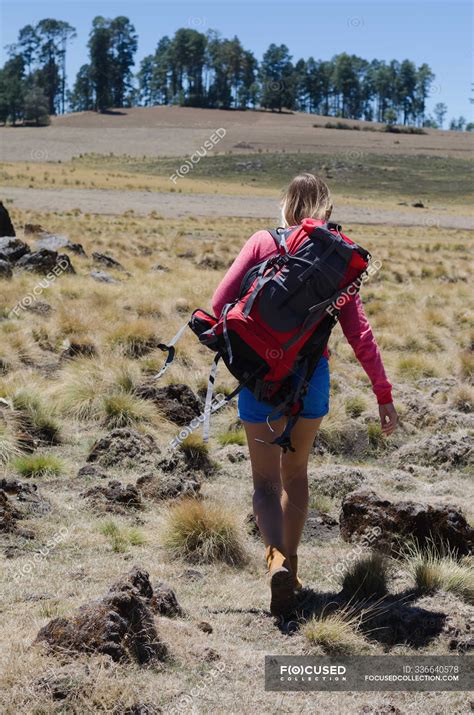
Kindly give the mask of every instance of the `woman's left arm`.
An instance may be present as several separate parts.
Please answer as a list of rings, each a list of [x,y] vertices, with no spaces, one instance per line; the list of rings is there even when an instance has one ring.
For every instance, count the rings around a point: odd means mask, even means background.
[[[339,319],[343,333],[353,349],[356,356],[369,378],[378,403],[382,429],[383,433],[387,435],[392,433],[396,428],[398,419],[392,398],[392,386],[386,375],[381,355],[358,293],[354,298],[347,302],[341,309]]]

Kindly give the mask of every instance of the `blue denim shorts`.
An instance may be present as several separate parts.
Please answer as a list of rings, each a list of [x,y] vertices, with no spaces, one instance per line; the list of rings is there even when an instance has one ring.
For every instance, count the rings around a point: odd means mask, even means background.
[[[329,365],[327,357],[321,357],[309,382],[308,389],[303,400],[304,407],[299,416],[309,419],[316,419],[325,416],[329,410],[329,398],[330,378]],[[243,388],[238,397],[238,414],[241,420],[253,423],[262,423],[266,421],[268,416],[272,413],[274,406],[265,402],[258,401],[248,388]],[[281,417],[281,413],[277,413],[272,417],[272,421]],[[293,379],[297,379],[296,373]]]

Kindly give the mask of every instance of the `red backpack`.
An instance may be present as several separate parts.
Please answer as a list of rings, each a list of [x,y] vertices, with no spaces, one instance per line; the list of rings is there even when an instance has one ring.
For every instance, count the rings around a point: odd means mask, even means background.
[[[201,342],[216,353],[209,379],[204,415],[204,440],[208,438],[210,416],[217,363],[221,357],[229,370],[239,381],[237,388],[225,398],[225,404],[244,387],[251,389],[257,399],[272,404],[274,408],[266,422],[279,412],[289,416],[284,432],[271,443],[292,451],[291,431],[302,409],[308,382],[324,350],[340,309],[359,289],[371,255],[340,232],[342,227],[334,223],[320,224],[313,219],[305,219],[300,226],[270,231],[278,250],[277,254],[252,267],[243,278],[239,295],[234,302],[225,305],[219,319],[200,309],[194,311],[189,322],[179,330],[170,343],[158,347],[169,352],[167,361],[157,377],[161,376],[173,359],[175,343],[188,324]],[[294,373],[298,376],[296,380],[290,379]]]

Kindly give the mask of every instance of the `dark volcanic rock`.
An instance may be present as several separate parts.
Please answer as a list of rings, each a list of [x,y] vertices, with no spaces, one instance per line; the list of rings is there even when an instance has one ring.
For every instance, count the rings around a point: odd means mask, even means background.
[[[92,256],[95,262],[99,263],[109,268],[115,269],[120,271],[125,272],[126,269],[124,267],[120,262],[108,255],[97,252],[93,252]]]
[[[304,527],[302,537],[303,542],[314,541],[329,541],[338,538],[339,534],[338,521],[327,514],[316,509],[309,509],[307,518]]]
[[[8,211],[4,204],[0,200],[0,236],[5,237],[15,237],[16,233],[13,225]]]
[[[106,471],[104,471],[92,464],[87,464],[89,465],[85,465],[78,470],[77,476],[81,478],[97,478],[104,479],[109,477]]]
[[[146,664],[165,659],[167,655],[167,647],[159,638],[149,604],[149,595],[152,591],[148,573],[135,567],[130,574],[115,584],[103,598],[89,603],[81,607],[69,618],[56,618],[51,621],[38,632],[35,642],[46,642],[51,651],[62,653],[66,651],[107,654],[116,662],[131,661]]]
[[[394,502],[378,497],[373,491],[360,490],[347,495],[343,501],[340,517],[340,531],[343,539],[348,542],[361,540],[369,529],[381,530],[378,539],[374,541],[373,546],[383,551],[398,550],[400,539],[413,539],[423,546],[431,542],[447,545],[461,555],[471,553],[474,542],[474,530],[469,526],[461,512],[451,505],[434,506],[408,501]]]
[[[141,385],[136,388],[136,394],[142,398],[152,400],[163,414],[171,421],[181,426],[187,425],[196,417],[200,415],[203,409],[203,404],[190,388],[184,384],[172,384],[162,387],[156,387],[156,381],[151,381]]]
[[[156,470],[152,472],[144,475],[137,480],[137,487],[145,497],[158,501],[187,496],[197,496],[200,490],[201,485],[197,480],[184,474],[167,474]]]
[[[161,452],[152,435],[142,434],[130,428],[117,428],[108,433],[94,444],[87,458],[87,462],[96,462],[101,466],[106,467],[110,466],[135,467],[142,465],[149,466]]]
[[[12,271],[11,264],[7,261],[0,259],[0,278],[4,278],[8,279],[12,277],[13,273]]]
[[[51,234],[44,232],[36,242],[36,250],[46,249],[54,251],[57,251],[61,249],[65,250],[69,250],[79,255],[86,256],[86,253],[82,245],[78,243],[72,243],[66,236]]]
[[[54,270],[58,273],[76,273],[67,254],[58,254],[57,252],[46,249],[42,249],[32,253],[26,254],[16,262],[16,266],[22,269],[39,273],[46,274]]]
[[[173,589],[167,584],[163,582],[158,582],[154,585],[153,594],[150,600],[150,607],[153,612],[163,616],[172,617],[179,617],[185,615],[184,611],[180,605]]]
[[[24,483],[17,480],[11,480],[4,478],[0,480],[0,489],[10,496],[15,496],[19,505],[26,507],[27,514],[40,515],[50,512],[51,507],[50,503],[41,497],[37,489],[37,485],[33,483]]]
[[[30,248],[26,243],[18,239],[14,238],[2,237],[0,240],[0,259],[11,263],[15,262],[25,255],[30,253]]]
[[[63,350],[60,356],[61,359],[72,359],[78,357],[92,357],[97,355],[97,349],[93,343],[85,342],[72,341],[67,348]]]
[[[457,467],[472,465],[474,461],[474,439],[467,431],[461,431],[453,434],[438,434],[427,437],[417,442],[405,445],[398,450],[397,458],[400,464],[406,464],[412,462],[416,464],[431,465],[435,466],[439,465]]]
[[[131,485],[124,486],[118,481],[112,480],[105,486],[96,486],[92,487],[82,494],[83,497],[91,499],[95,505],[103,508],[107,511],[122,512],[127,509],[143,509],[143,503],[140,494],[135,486]]]
[[[0,489],[0,533],[11,533],[30,539],[35,537],[32,531],[20,527],[16,522],[23,517],[23,513],[17,509],[13,505],[5,491]]]

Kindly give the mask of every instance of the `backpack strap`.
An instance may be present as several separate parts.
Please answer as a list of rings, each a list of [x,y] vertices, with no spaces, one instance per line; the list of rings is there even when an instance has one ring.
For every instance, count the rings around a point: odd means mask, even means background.
[[[154,376],[154,379],[160,379],[165,372],[174,360],[175,354],[175,344],[177,343],[184,331],[188,326],[188,322],[186,322],[177,332],[173,337],[167,344],[163,343],[159,344],[157,348],[163,351],[168,353],[166,360],[163,366],[159,372]]]
[[[279,227],[273,230],[269,230],[270,235],[271,235],[275,242],[278,250],[280,254],[289,255],[289,251],[287,245],[286,240],[292,232],[293,232],[294,228],[287,228]]]

